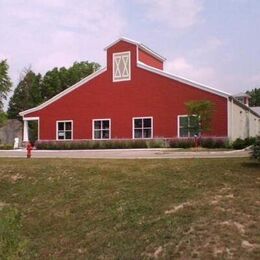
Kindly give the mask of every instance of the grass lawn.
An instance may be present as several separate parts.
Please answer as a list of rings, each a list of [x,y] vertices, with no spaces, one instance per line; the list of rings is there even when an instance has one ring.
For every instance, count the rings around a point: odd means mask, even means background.
[[[193,257],[203,259],[219,258],[248,259],[260,259],[260,165],[248,159],[203,159],[157,160],[98,160],[76,159],[0,159],[0,259],[9,256],[16,258],[63,259],[128,259],[177,258],[188,259]]]

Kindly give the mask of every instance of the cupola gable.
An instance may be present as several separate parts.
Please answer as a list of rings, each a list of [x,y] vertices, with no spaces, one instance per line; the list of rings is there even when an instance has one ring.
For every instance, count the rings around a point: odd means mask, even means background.
[[[134,68],[137,66],[137,63],[142,63],[157,69],[163,70],[163,67],[165,59],[161,56],[144,45],[138,42],[125,38],[121,38],[104,48],[107,52],[107,68],[111,75],[113,82],[126,81],[130,81],[132,77]]]

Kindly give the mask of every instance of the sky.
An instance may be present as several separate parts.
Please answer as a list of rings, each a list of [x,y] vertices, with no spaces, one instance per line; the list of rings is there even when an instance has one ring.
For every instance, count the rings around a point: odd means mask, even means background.
[[[0,0],[0,60],[7,59],[10,68],[9,73],[15,88],[24,69],[30,66],[34,72],[43,74],[54,67],[71,66],[74,61],[94,61],[106,66],[106,55],[104,48],[112,42],[123,36],[140,42],[168,59],[165,64],[165,70],[172,73],[229,93],[234,94],[255,88],[260,86],[260,0],[97,0],[93,1],[85,0]]]

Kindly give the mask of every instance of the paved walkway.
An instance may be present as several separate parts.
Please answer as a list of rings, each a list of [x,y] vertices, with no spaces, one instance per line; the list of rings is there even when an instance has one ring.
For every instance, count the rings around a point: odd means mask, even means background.
[[[32,150],[32,158],[81,158],[104,159],[146,159],[169,158],[173,159],[184,158],[226,158],[245,157],[249,157],[250,155],[249,151],[245,149],[243,150],[217,151],[196,151],[173,149],[112,149],[108,150],[54,150]],[[26,150],[0,150],[0,157],[14,157],[26,158]]]

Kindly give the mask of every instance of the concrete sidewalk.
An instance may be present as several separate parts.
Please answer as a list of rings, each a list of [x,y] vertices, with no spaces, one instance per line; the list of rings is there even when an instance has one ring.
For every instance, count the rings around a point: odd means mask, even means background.
[[[219,151],[209,150],[211,151],[194,151],[178,149],[111,149],[107,150],[32,150],[32,158],[80,158],[103,159],[152,159],[167,158],[171,159],[188,158],[226,158],[245,157],[249,157],[250,153],[247,149],[241,150]],[[13,158],[26,158],[26,149],[20,150],[0,150],[0,157]]]

